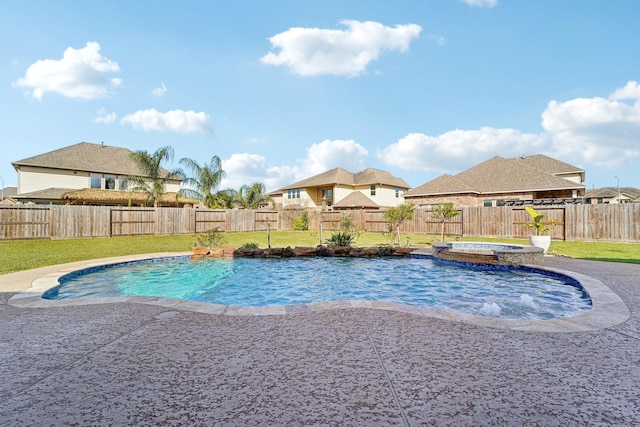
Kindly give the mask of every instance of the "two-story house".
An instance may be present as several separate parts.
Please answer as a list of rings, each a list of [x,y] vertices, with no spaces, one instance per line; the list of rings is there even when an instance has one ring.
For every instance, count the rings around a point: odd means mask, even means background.
[[[17,161],[12,164],[18,175],[17,193],[12,197],[22,203],[50,204],[82,204],[143,206],[146,198],[143,193],[131,192],[127,176],[140,176],[141,172],[131,156],[132,151],[124,148],[85,142],[76,144]],[[181,179],[169,179],[166,185],[166,194],[162,197],[161,206],[177,206],[177,193],[180,188]],[[168,171],[163,169],[161,173],[167,175]]]
[[[376,169],[369,168],[357,173],[353,173],[341,168],[335,168],[322,173],[286,186],[270,194],[278,207],[296,207],[326,209],[375,209],[396,206],[404,202],[403,195],[410,188],[405,181],[392,175],[388,172]]]

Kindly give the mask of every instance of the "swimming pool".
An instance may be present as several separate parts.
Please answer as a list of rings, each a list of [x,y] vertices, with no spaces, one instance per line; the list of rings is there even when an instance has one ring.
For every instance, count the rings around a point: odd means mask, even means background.
[[[315,302],[352,300],[381,301],[450,310],[456,312],[511,319],[549,319],[571,317],[591,309],[591,300],[577,282],[565,276],[524,268],[466,267],[444,264],[429,257],[394,258],[316,258],[270,259],[230,258],[192,260],[187,257],[175,257],[109,265],[82,270],[59,277],[60,285],[49,290],[42,297],[49,299],[70,299],[91,296],[148,296],[172,298],[233,306],[253,307],[298,305]]]

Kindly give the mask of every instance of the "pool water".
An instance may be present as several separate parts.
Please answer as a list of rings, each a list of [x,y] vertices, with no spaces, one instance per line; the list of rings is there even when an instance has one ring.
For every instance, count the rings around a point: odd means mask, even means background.
[[[567,277],[533,272],[523,268],[466,267],[437,262],[430,258],[357,258],[323,257],[270,259],[228,258],[192,260],[187,257],[180,257],[111,265],[75,272],[60,278],[60,285],[42,296],[51,299],[65,299],[92,296],[154,296],[246,307],[301,304],[314,302],[350,300],[383,301],[451,310],[458,312],[504,318],[550,319],[574,316],[591,308],[591,300],[580,286]]]

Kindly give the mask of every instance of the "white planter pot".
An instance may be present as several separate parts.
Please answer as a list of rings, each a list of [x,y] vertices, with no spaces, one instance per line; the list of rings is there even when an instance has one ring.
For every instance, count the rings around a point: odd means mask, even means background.
[[[537,236],[533,235],[529,237],[530,244],[531,246],[538,247],[543,249],[545,254],[547,252],[550,246],[551,242],[551,236],[547,235]]]

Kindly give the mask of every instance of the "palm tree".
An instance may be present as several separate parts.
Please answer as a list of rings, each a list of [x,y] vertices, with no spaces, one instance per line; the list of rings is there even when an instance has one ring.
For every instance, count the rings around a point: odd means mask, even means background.
[[[238,191],[231,189],[227,189],[217,192],[214,196],[214,204],[212,207],[216,208],[227,209],[232,209],[238,206]]]
[[[140,171],[140,175],[132,175],[127,178],[131,184],[130,190],[142,192],[146,194],[146,205],[157,207],[160,200],[166,192],[166,183],[180,177],[181,173],[179,170],[167,171],[160,166],[163,161],[172,161],[174,153],[172,147],[166,146],[160,148],[152,154],[144,150],[140,150],[132,153],[131,157],[138,167]]]
[[[187,187],[180,190],[180,194],[190,197],[196,198],[200,200],[209,208],[217,207],[217,199],[214,191],[219,186],[221,181],[225,174],[221,166],[221,159],[217,156],[213,156],[209,162],[201,166],[195,161],[188,158],[182,158],[179,163],[183,165],[193,173],[193,177],[186,178],[184,182]]]
[[[265,194],[266,188],[264,184],[260,182],[255,182],[248,185],[243,185],[238,192],[238,201],[239,205],[247,209],[258,209],[263,203],[272,203],[272,198]]]

